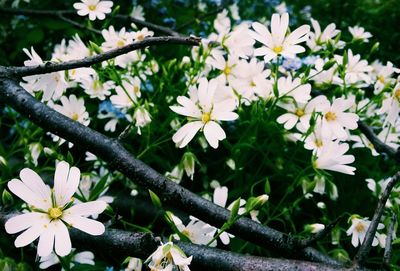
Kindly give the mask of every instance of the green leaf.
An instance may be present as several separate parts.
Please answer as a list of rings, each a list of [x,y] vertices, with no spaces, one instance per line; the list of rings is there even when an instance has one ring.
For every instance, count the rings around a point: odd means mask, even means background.
[[[89,195],[89,201],[97,199],[101,193],[102,193],[107,186],[108,174],[106,174],[99,180],[91,191]]]
[[[154,192],[149,189],[148,192],[149,190],[149,194],[152,202],[154,206],[161,208],[162,208],[161,200],[160,199]]]

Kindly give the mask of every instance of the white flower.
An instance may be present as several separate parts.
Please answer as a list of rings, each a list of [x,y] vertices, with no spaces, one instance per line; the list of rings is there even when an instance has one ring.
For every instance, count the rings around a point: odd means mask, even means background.
[[[166,243],[158,247],[156,251],[151,255],[149,257],[145,262],[151,270],[158,271],[163,271],[172,270],[176,267],[181,271],[190,271],[189,266],[192,260],[192,256],[187,257],[182,250],[171,242]]]
[[[142,260],[138,258],[132,257],[130,257],[129,260],[128,265],[125,269],[125,271],[142,271]]]
[[[343,139],[347,138],[348,135],[345,128],[353,130],[357,128],[358,126],[357,122],[359,118],[357,114],[344,112],[353,106],[355,100],[349,99],[338,98],[333,101],[332,105],[328,100],[321,102],[320,107],[320,111],[322,114],[321,125],[322,133],[323,137],[328,137],[331,135],[335,138]]]
[[[308,25],[304,25],[298,28],[286,36],[289,23],[289,17],[288,13],[284,13],[281,17],[279,14],[273,14],[271,21],[271,33],[267,28],[267,27],[255,21],[252,26],[255,32],[251,30],[250,35],[255,39],[263,44],[262,47],[255,49],[254,54],[256,56],[263,56],[266,63],[280,55],[285,57],[294,58],[296,54],[304,52],[306,49],[298,44],[307,40],[310,28]]]
[[[70,263],[70,268],[74,267],[76,263],[80,264],[95,265],[94,259],[94,255],[92,252],[88,251],[84,251],[75,254],[75,252],[73,256]],[[49,256],[41,257],[40,258],[40,263],[39,268],[44,269],[46,269],[51,266],[60,263],[59,257],[54,253],[52,252]],[[60,270],[64,271],[64,267]],[[74,252],[75,248],[71,250]]]
[[[284,124],[284,128],[288,130],[292,129],[298,122],[302,127],[301,129],[307,130],[310,126],[309,122],[313,112],[316,110],[317,112],[321,103],[327,101],[326,96],[322,95],[316,97],[306,104],[302,103],[295,103],[291,102],[287,103],[279,103],[278,105],[283,108],[287,110],[288,112],[278,117],[277,122],[281,124]]]
[[[345,82],[343,82],[342,78],[336,78],[336,82],[339,84],[354,84],[360,81],[363,81],[367,83],[371,83],[371,79],[368,73],[372,72],[372,67],[367,64],[369,63],[365,60],[361,60],[361,56],[358,54],[355,56],[350,48],[347,53],[348,61],[345,67],[345,79],[344,77]],[[343,65],[344,56],[335,55],[335,58],[338,63]]]
[[[327,42],[332,42],[335,37],[340,33],[340,32],[341,31],[336,29],[336,25],[333,23],[329,24],[321,33],[321,28],[318,22],[318,21],[315,20],[311,18],[311,23],[313,27],[314,31],[310,33],[309,39],[307,42],[308,47],[312,50],[314,51],[318,51],[325,47]]]
[[[301,84],[301,79],[296,77],[293,81],[291,75],[287,76],[289,77],[280,77],[278,80],[277,85],[279,94],[279,98],[289,97],[293,98],[295,102],[300,103],[307,103],[311,98],[311,85],[309,84]]]
[[[221,187],[216,187],[213,194],[213,202],[218,205],[229,210],[233,209],[233,202],[227,207],[226,207],[228,196],[228,188],[225,186]],[[222,243],[226,245],[230,244],[230,239],[234,237],[234,235],[230,234],[229,233],[225,231],[219,237]],[[242,214],[246,211],[244,207],[243,207],[246,203],[245,199],[241,199],[240,201],[238,214]]]
[[[384,99],[382,103],[382,107],[376,112],[379,114],[386,114],[385,122],[384,126],[388,123],[392,124],[390,125],[395,125],[396,121],[398,120],[400,109],[400,83],[397,83],[394,87],[390,95],[386,94]]]
[[[207,224],[202,221],[195,219],[191,219],[186,227],[181,220],[177,217],[172,214],[168,214],[176,226],[179,231],[189,239],[192,243],[202,245],[206,245],[213,239],[213,235],[215,232],[215,228]],[[209,245],[215,247],[218,243],[215,241]],[[180,240],[179,235],[174,235],[174,239]]]
[[[360,218],[356,216],[355,216],[351,218],[351,220],[352,225],[350,227],[346,232],[348,236],[352,235],[352,239],[351,242],[354,247],[356,247],[364,241],[365,235],[368,228],[371,222],[366,218]],[[376,247],[379,243],[379,241],[376,235],[375,236],[372,245]],[[378,225],[378,230],[383,229],[384,225],[380,222]]]
[[[20,175],[21,180],[17,179],[12,180],[7,184],[10,191],[26,202],[29,207],[29,212],[13,217],[6,222],[5,227],[7,233],[12,234],[23,231],[15,241],[15,247],[23,247],[31,243],[39,237],[39,241],[37,249],[39,256],[47,256],[52,252],[54,247],[55,253],[60,256],[67,256],[71,251],[71,243],[68,231],[68,227],[74,227],[92,235],[101,235],[106,230],[102,223],[86,218],[90,215],[102,213],[108,204],[102,201],[97,201],[89,202],[73,205],[74,200],[73,196],[78,187],[80,179],[80,170],[75,167],[70,167],[68,163],[62,161],[57,164],[54,179],[54,188],[52,189],[44,183],[38,174],[27,168],[21,170]]]
[[[110,99],[113,105],[117,108],[129,108],[133,106],[137,101],[137,98],[141,97],[141,89],[140,91],[141,82],[139,78],[137,77],[130,77],[126,76],[122,81],[122,85],[115,88],[117,94],[110,97]]]
[[[73,7],[77,10],[78,15],[83,16],[84,16],[88,15],[90,20],[92,21],[96,20],[96,18],[100,20],[104,20],[105,18],[105,14],[111,13],[112,9],[113,3],[112,1],[88,0],[81,0],[81,2],[74,3]]]
[[[77,121],[86,126],[88,126],[90,122],[89,115],[84,104],[84,99],[82,98],[76,99],[78,98],[74,95],[70,95],[68,99],[66,96],[62,96],[60,100],[62,104],[62,105],[55,104],[54,103],[53,108],[60,113],[70,118],[75,121]]]
[[[151,116],[147,109],[143,106],[138,106],[135,110],[133,117],[135,120],[135,125],[138,129],[138,133],[140,136],[141,132],[141,129],[149,123],[151,122]]]
[[[132,35],[135,41],[143,41],[146,37],[150,37],[154,35],[154,33],[153,31],[149,31],[147,27],[143,28],[142,29],[132,33]]]
[[[215,69],[219,70],[222,73],[216,78],[225,84],[232,84],[232,80],[233,80],[239,76],[240,72],[238,68],[238,60],[239,62],[238,56],[230,54],[229,53],[228,58],[226,61],[222,51],[218,50],[213,50],[209,58],[207,58],[206,63]]]
[[[42,101],[48,101],[51,99],[55,100],[59,99],[68,87],[68,84],[65,79],[64,71],[59,71],[61,72],[56,72],[39,75],[35,75],[23,77],[23,80],[28,83],[21,83],[21,86],[25,88],[30,93],[39,91],[43,91]],[[24,62],[24,66],[31,66],[40,65],[44,64],[43,60],[39,56],[32,47],[30,52],[24,48],[23,50],[27,55],[31,59]]]
[[[189,152],[186,152],[183,156],[181,162],[181,164],[185,171],[187,176],[193,180],[194,175],[195,171],[195,167],[196,157],[193,153]]]
[[[133,7],[131,13],[130,12],[130,17],[140,20],[145,20],[144,15],[145,17],[145,14],[142,6],[140,5],[138,5]]]
[[[184,170],[180,165],[176,165],[171,172],[166,172],[165,175],[166,177],[172,181],[173,181],[179,184],[181,181],[183,177]]]
[[[89,95],[91,99],[92,98],[98,98],[99,100],[103,100],[112,93],[110,91],[113,87],[114,89],[114,85],[113,81],[101,82],[97,74],[95,73],[80,79],[80,86],[84,89],[85,93]],[[82,72],[78,70],[77,73],[78,73]]]
[[[306,225],[305,229],[310,232],[315,234],[316,233],[317,233],[325,229],[325,225],[323,224],[317,223],[313,223],[315,224]]]
[[[190,99],[184,96],[180,96],[176,99],[181,106],[171,106],[170,109],[179,114],[189,117],[190,121],[178,130],[174,135],[172,139],[181,148],[185,147],[193,138],[200,129],[202,130],[208,143],[214,148],[217,148],[219,141],[226,138],[226,134],[217,121],[231,121],[237,119],[238,115],[232,111],[235,109],[235,102],[232,100],[226,100],[215,103],[214,94],[218,86],[218,81],[214,79],[209,81],[205,78],[201,78],[197,89],[193,88],[192,90]]]
[[[134,37],[134,32],[127,32],[124,27],[120,31],[116,32],[113,26],[110,26],[108,30],[104,29],[102,30],[102,34],[105,41],[103,42],[101,46],[104,51],[107,51],[113,49],[120,48],[129,44],[133,43]],[[115,57],[115,65],[116,65],[122,68],[126,68],[130,64],[135,61],[141,60],[139,56],[138,51],[133,51],[126,54]]]
[[[364,28],[359,26],[350,27],[349,25],[348,29],[351,34],[352,34],[353,38],[357,40],[358,39],[363,41],[364,42],[368,42],[372,35],[370,32],[366,32]]]
[[[336,141],[332,141],[325,143],[319,153],[317,153],[316,159],[313,163],[314,168],[329,170],[339,172],[341,172],[345,174],[354,175],[355,167],[349,166],[347,164],[354,162],[355,159],[353,155],[345,155],[349,148],[349,145],[345,143],[340,144]]]

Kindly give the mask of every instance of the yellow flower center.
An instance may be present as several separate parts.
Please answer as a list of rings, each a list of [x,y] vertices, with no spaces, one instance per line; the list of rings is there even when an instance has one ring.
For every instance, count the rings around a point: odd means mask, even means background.
[[[136,38],[136,40],[141,41],[143,41],[145,37],[144,36],[143,34],[139,34]]]
[[[52,219],[58,219],[61,215],[62,217],[62,210],[60,208],[56,207],[57,208],[49,208],[48,213],[49,217]]]
[[[377,80],[383,84],[384,82],[385,84],[385,80],[384,76],[381,75],[377,77]]]
[[[204,113],[203,112],[202,117],[201,119],[204,124],[208,123],[211,119],[211,114],[209,113]]]
[[[257,84],[253,81],[251,81],[250,84],[251,87],[255,87],[256,85]]]
[[[117,47],[123,47],[125,44],[125,42],[121,40],[120,39],[117,43]]]
[[[364,231],[364,226],[360,221],[356,226],[355,228],[358,233],[359,231],[359,233]]]
[[[72,120],[77,121],[79,117],[77,113],[74,113],[72,116]]]
[[[299,109],[296,109],[295,113],[298,117],[302,117],[305,113],[303,110],[298,108]]]
[[[314,143],[315,143],[315,145],[319,148],[323,146],[323,144],[322,140],[318,139],[316,139]]]
[[[396,90],[394,94],[394,96],[399,102],[400,100],[400,88]]]
[[[230,75],[232,71],[231,67],[230,67],[226,65],[223,71],[223,72],[226,76]]]
[[[137,94],[141,91],[140,90],[139,86],[136,86],[136,84],[133,88],[133,92],[136,94]]]
[[[88,8],[91,12],[92,11],[96,10],[96,7],[98,6],[94,5],[89,5]]]
[[[190,232],[186,229],[185,228],[182,232],[182,234],[188,237],[190,237]]]
[[[325,114],[325,119],[328,121],[335,121],[336,119],[337,118],[335,113],[334,112],[330,112],[330,111]]]
[[[276,54],[280,54],[283,50],[283,47],[281,46],[275,46],[274,48],[273,46],[273,50]]]

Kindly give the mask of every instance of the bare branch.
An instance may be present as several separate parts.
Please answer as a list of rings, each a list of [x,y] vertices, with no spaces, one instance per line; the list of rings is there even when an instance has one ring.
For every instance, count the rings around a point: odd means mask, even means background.
[[[379,139],[375,134],[371,127],[361,121],[358,121],[358,127],[360,131],[364,134],[373,145],[376,151],[380,153],[384,153],[388,155],[389,157],[393,158],[397,161],[400,161],[400,156],[399,152],[386,144]]]
[[[400,181],[400,171],[394,175],[388,183],[383,193],[382,194],[375,211],[374,215],[368,228],[363,242],[358,251],[356,257],[355,255],[354,264],[356,266],[363,266],[365,260],[369,253],[372,246],[373,240],[374,240],[378,225],[382,216],[386,203],[394,186]]]
[[[303,261],[282,259],[268,258],[244,255],[219,249],[207,247],[179,241],[174,241],[188,256],[194,256],[190,266],[192,270],[206,270],[225,271],[238,270],[255,271],[280,270],[284,271],[301,270],[318,270],[327,271],[340,270],[345,271],[347,268],[340,268],[323,264]],[[154,252],[160,243],[160,238],[148,233],[139,233],[107,228],[105,233],[100,236],[92,236],[75,229],[70,229],[70,236],[75,247],[100,253],[104,255],[118,255],[122,257],[131,256],[144,259]],[[4,231],[3,226],[6,221],[13,216],[18,214],[14,213],[9,214],[0,212],[0,222],[2,231]]]
[[[156,193],[162,201],[184,211],[217,227],[221,227],[230,217],[229,211],[205,199],[169,180],[146,164],[136,159],[122,146],[118,140],[109,138],[94,130],[70,119],[38,101],[22,88],[12,79],[4,78],[0,83],[0,101],[11,106],[16,111],[28,117],[32,122],[46,130],[90,151],[108,163],[110,167],[118,170],[137,184]],[[293,257],[322,262],[334,265],[340,265],[340,263],[310,247],[303,249],[296,249],[296,239],[278,231],[246,218],[239,218],[230,229],[230,232],[244,239],[269,249],[274,249]]]
[[[175,31],[170,28],[162,26],[152,23],[141,20],[125,15],[118,14],[114,16],[116,18],[129,21],[143,27],[146,27],[154,31],[162,33],[173,36],[185,36]]]
[[[0,7],[0,12],[4,13],[17,15],[36,16],[41,16],[58,17],[68,15],[73,15],[77,16],[76,10],[44,10],[26,9],[22,9],[10,8]],[[181,34],[167,27],[148,22],[134,18],[130,17],[131,16],[118,14],[114,16],[116,18],[129,21],[134,23],[140,26],[149,28],[150,29],[162,33],[173,36],[182,36]]]
[[[100,30],[89,27],[88,27],[73,20],[66,17],[61,13],[59,13],[57,17],[64,21],[78,28],[82,29],[87,30],[94,33],[102,35],[101,34],[103,33]]]
[[[397,220],[397,216],[394,212],[391,219],[391,222],[388,229],[387,234],[385,247],[383,261],[383,268],[389,270],[390,270],[390,262],[392,251],[392,243],[394,235],[395,225]]]
[[[200,38],[192,37],[178,37],[166,36],[164,37],[149,37],[144,39],[143,41],[137,42],[96,55],[82,59],[59,63],[55,62],[48,62],[44,64],[35,66],[15,67],[0,67],[0,77],[11,77],[15,76],[20,77],[54,72],[90,66],[116,57],[130,52],[136,50],[145,48],[152,45],[171,44],[177,44],[193,46],[198,46],[200,43]]]

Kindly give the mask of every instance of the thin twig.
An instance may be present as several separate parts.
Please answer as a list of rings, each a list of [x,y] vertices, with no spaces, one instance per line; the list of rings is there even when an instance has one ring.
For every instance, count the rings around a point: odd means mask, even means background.
[[[373,145],[376,151],[380,153],[384,153],[388,155],[389,157],[393,158],[397,161],[400,161],[400,157],[399,152],[386,144],[379,139],[374,132],[371,127],[366,124],[362,121],[358,121],[358,127],[360,131],[364,134]]]
[[[400,178],[400,171],[394,175],[388,183],[378,202],[374,215],[368,228],[363,242],[358,251],[354,259],[354,266],[363,266],[364,263],[370,251],[374,239],[376,234],[377,228],[380,222],[386,203],[394,186],[399,182]]]
[[[325,228],[314,235],[300,241],[300,246],[298,247],[307,247],[312,245],[326,237],[333,229],[339,222],[344,216],[345,215],[340,215],[342,216],[337,217],[334,221],[327,225]]]
[[[118,14],[114,16],[116,18],[129,21],[140,26],[149,28],[151,30],[162,33],[172,36],[178,36],[176,37],[183,36],[183,35],[175,31],[170,28],[159,25],[141,20],[139,19],[137,19],[127,15]]]
[[[0,66],[0,75],[10,77],[15,76],[20,77],[54,72],[90,66],[116,57],[130,52],[136,50],[145,48],[149,46],[167,44],[176,44],[194,46],[198,46],[200,43],[200,38],[192,37],[178,37],[166,36],[164,37],[150,37],[146,38],[142,41],[129,44],[123,47],[110,50],[106,52],[82,59],[65,62],[47,62],[44,64],[35,66],[15,67],[4,67]]]
[[[38,101],[20,86],[18,82],[4,77],[0,82],[0,99],[23,115],[28,117],[32,122],[46,130],[61,137],[70,142],[83,147],[108,163],[109,167],[119,171],[138,185],[155,192],[163,202],[189,213],[216,227],[221,227],[230,217],[229,211],[207,200],[171,181],[147,165],[133,157],[117,140],[109,138],[92,129],[72,120]],[[299,258],[322,262],[334,265],[340,265],[340,263],[312,248],[296,249],[296,239],[278,231],[243,217],[236,221],[230,228],[230,232],[244,239],[264,247],[278,250],[287,255]]]
[[[36,16],[41,16],[58,17],[61,15],[69,15],[74,16],[72,15],[78,16],[76,10],[44,10],[26,9],[22,9],[10,8],[0,7],[0,12],[5,13],[17,15]],[[152,30],[173,36],[182,36],[181,34],[167,27],[148,22],[134,18],[130,17],[131,16],[118,14],[114,16],[116,18],[129,21],[141,26],[146,27]]]
[[[382,267],[387,270],[390,270],[390,262],[392,251],[392,243],[394,234],[395,226],[397,219],[397,215],[394,213],[393,213],[390,224],[388,229],[387,234],[386,240],[384,253]]]
[[[100,34],[101,36],[102,32],[100,30],[92,28],[93,27],[88,27],[75,21],[70,19],[66,17],[61,13],[59,13],[57,17],[64,21],[78,28],[87,30],[97,34]]]

